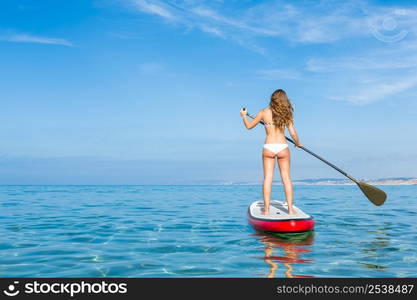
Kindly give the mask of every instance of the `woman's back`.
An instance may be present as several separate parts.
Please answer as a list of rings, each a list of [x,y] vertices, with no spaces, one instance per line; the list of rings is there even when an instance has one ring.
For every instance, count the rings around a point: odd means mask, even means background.
[[[280,126],[276,126],[273,120],[273,116],[271,108],[267,108],[262,111],[262,119],[265,123],[265,127],[266,135],[265,144],[280,143],[286,143],[286,140],[284,134],[285,127],[283,128],[278,127]]]

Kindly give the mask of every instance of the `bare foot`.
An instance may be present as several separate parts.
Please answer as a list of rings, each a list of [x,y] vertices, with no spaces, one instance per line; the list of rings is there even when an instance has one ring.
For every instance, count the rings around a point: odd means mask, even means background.
[[[288,209],[288,214],[292,215],[298,213],[292,208],[290,209]]]
[[[263,209],[261,214],[264,215],[268,215],[269,213],[269,209],[267,210]]]

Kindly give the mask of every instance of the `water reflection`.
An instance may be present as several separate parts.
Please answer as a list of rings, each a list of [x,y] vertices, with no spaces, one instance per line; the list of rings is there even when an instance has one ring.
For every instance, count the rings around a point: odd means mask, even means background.
[[[373,257],[384,256],[387,254],[385,253],[380,253],[380,249],[381,250],[390,246],[390,228],[389,223],[385,222],[384,225],[386,225],[372,230],[368,230],[368,234],[369,233],[373,235],[373,240],[370,241],[365,243],[365,247],[361,250],[369,257]]]
[[[364,243],[361,251],[364,255],[363,256],[363,261],[359,261],[358,263],[366,268],[371,269],[385,270],[387,267],[378,262],[378,259],[385,257],[398,250],[396,247],[392,247],[390,239],[391,223],[385,221],[382,227],[376,228],[372,230],[368,230],[368,234],[369,233],[373,235],[373,239]]]
[[[261,257],[269,267],[269,272],[266,277],[271,278],[276,277],[276,273],[280,263],[281,263],[284,268],[284,274],[286,278],[301,277],[313,277],[315,276],[293,274],[293,264],[307,264],[312,263],[311,259],[302,258],[303,255],[311,251],[310,247],[304,247],[307,246],[311,246],[314,241],[314,232],[307,232],[302,234],[290,235],[269,235],[261,233],[256,233],[255,235],[264,245],[264,257]]]

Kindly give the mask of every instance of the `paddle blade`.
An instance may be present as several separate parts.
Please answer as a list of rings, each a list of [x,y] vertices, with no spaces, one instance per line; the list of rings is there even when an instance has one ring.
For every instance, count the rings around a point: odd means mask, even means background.
[[[385,201],[387,197],[386,193],[380,189],[371,185],[361,182],[356,182],[359,187],[366,196],[373,204],[377,206],[381,206]]]

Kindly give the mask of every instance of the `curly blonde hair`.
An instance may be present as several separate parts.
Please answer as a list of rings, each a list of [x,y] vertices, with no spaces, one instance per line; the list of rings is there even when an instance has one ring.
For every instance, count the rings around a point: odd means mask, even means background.
[[[273,120],[276,126],[283,130],[287,126],[293,122],[293,108],[291,103],[287,96],[286,92],[281,89],[277,89],[279,90],[274,91],[272,95],[271,94],[270,107],[272,112]]]

